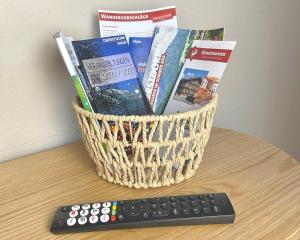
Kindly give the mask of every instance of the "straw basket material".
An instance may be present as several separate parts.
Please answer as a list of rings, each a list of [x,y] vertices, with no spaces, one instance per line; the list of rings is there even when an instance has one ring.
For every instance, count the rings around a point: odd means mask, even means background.
[[[193,111],[171,115],[153,116],[149,115],[145,116],[118,116],[97,114],[86,111],[80,106],[78,97],[74,99],[73,106],[80,128],[84,144],[90,156],[96,164],[98,175],[110,182],[116,183],[130,187],[139,188],[143,188],[167,186],[171,184],[178,183],[193,176],[201,161],[204,149],[209,138],[210,132],[217,103],[218,96],[214,95],[211,101],[201,108]]]

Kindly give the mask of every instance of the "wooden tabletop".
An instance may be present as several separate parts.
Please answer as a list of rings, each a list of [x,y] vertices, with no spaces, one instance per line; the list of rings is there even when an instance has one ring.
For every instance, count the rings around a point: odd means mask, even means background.
[[[300,164],[285,152],[262,140],[240,133],[223,129],[213,129],[201,163],[194,177],[177,185],[155,189],[143,190],[131,189],[106,182],[97,175],[94,164],[89,158],[81,142],[76,143],[0,164],[0,239],[91,239],[124,240],[160,239],[164,240],[177,239],[199,240],[210,239],[240,239],[244,240],[255,239],[290,239],[300,240]],[[49,232],[49,228],[54,212],[58,206],[87,202],[128,199],[148,197],[198,193],[227,192],[236,211],[236,219],[234,224],[228,225],[206,225],[139,229],[104,231],[58,235],[54,235]]]

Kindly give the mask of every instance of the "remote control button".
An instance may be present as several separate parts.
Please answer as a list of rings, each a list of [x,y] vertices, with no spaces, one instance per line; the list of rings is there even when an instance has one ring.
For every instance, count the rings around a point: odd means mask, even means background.
[[[200,203],[202,206],[206,206],[208,204],[207,201],[203,200],[201,200]]]
[[[162,204],[161,202],[161,206],[160,204],[161,208],[167,209],[166,208],[169,206],[168,203],[164,202]]]
[[[94,215],[93,215],[89,217],[89,222],[92,224],[96,223],[98,220],[98,216]]]
[[[67,206],[63,206],[65,207],[62,207],[61,211],[63,212],[67,212],[71,209]],[[73,209],[71,210],[75,210],[77,209]]]
[[[57,227],[62,227],[65,223],[65,219],[61,219],[57,220],[55,224],[56,224]]]
[[[192,206],[197,206],[198,203],[195,201],[191,201],[190,204]]]
[[[95,203],[91,206],[95,209],[97,209],[101,207],[101,204],[99,203]]]
[[[113,210],[116,210],[116,205],[114,205],[110,208]]]
[[[80,209],[80,205],[73,205],[72,208],[72,210],[77,211]]]
[[[103,214],[107,214],[110,213],[110,209],[107,207],[105,207],[101,209],[101,213]]]
[[[179,199],[181,201],[185,201],[186,199],[186,197],[184,196],[180,196]]]
[[[216,205],[217,203],[215,199],[209,201],[211,205]]]
[[[116,214],[116,210],[114,208],[111,213],[113,215],[115,215]]]
[[[88,215],[89,213],[89,211],[84,209],[80,211],[80,215],[84,217]]]
[[[207,194],[207,198],[212,199],[214,198],[214,195],[212,194]]]
[[[182,212],[184,215],[188,215],[190,213],[189,209],[183,209]]]
[[[157,209],[158,207],[159,206],[155,203],[151,204],[150,208],[153,210]]]
[[[111,221],[114,222],[116,221],[116,219],[114,215],[112,216],[111,217]]]
[[[179,214],[179,210],[175,208],[176,209],[172,209],[171,211],[174,216],[180,215]]]
[[[76,223],[76,218],[68,218],[67,223],[68,226],[74,226]]]
[[[146,203],[147,201],[147,199],[142,199],[142,203]]]
[[[149,216],[150,215],[146,212],[145,211],[142,215],[144,219],[147,219]]]
[[[200,209],[201,208],[193,207],[195,208],[191,208],[193,209],[191,210],[193,214],[199,214],[201,212]]]
[[[82,218],[81,216],[78,220],[78,222],[80,225],[84,225],[87,221],[87,218],[82,216]]]
[[[153,217],[165,217],[169,215],[169,211],[167,210],[161,209],[163,210],[160,210],[152,211],[151,214]]]
[[[83,206],[82,204],[82,209],[85,210],[89,209],[90,208],[90,204],[84,204]]]
[[[96,209],[92,209],[91,212],[92,215],[98,215],[100,211],[97,207]]]
[[[205,198],[206,197],[202,194],[198,195],[198,197],[200,200],[204,200]]]
[[[74,211],[74,210],[70,212],[69,215],[71,218],[74,217],[78,216],[78,211]]]
[[[183,207],[187,207],[188,205],[188,203],[184,201],[179,204]]]
[[[109,215],[105,214],[103,215],[101,215],[100,220],[102,223],[108,222],[109,220]]]
[[[208,207],[203,207],[203,209],[202,209],[204,213],[209,213],[210,212],[210,208]]]
[[[111,205],[111,203],[109,202],[105,202],[101,205],[105,208],[109,208]]]
[[[217,206],[212,206],[212,210],[217,213],[220,212],[220,208]]]
[[[114,205],[112,206],[114,206],[118,205],[117,204],[116,200],[115,202],[114,200],[112,204]],[[145,200],[144,198],[143,200]]]
[[[176,197],[172,196],[174,197],[170,197],[170,200],[173,202],[177,200]]]
[[[125,220],[124,219],[124,216],[121,214],[118,215],[118,220],[121,221]]]
[[[171,202],[171,204],[170,204],[172,208],[176,208],[177,207],[177,203],[175,202]]]
[[[193,195],[188,197],[190,198],[188,199],[192,200],[196,200],[196,196]]]

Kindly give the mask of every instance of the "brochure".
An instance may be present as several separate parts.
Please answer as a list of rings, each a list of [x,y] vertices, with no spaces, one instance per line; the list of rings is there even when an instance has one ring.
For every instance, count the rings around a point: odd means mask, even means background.
[[[211,99],[213,94],[216,90],[221,79],[230,56],[235,46],[236,42],[232,41],[207,41],[195,40],[190,49],[186,60],[179,76],[177,80],[167,105],[163,114],[170,114],[194,110],[208,103]]]
[[[176,81],[191,45],[194,39],[223,40],[224,34],[224,28],[212,30],[197,30],[181,29],[166,27],[155,27],[154,36],[143,80],[143,85],[153,110],[155,114],[159,115],[163,113],[164,110]]]
[[[100,31],[100,37],[106,37],[120,35],[125,35],[127,38],[132,37],[153,37],[153,31],[155,26],[167,26],[177,28],[176,6],[167,7],[149,10],[139,11],[116,11],[98,10],[98,15]]]
[[[61,32],[56,32],[53,37],[56,41],[59,51],[63,59],[69,73],[74,84],[77,93],[84,109],[91,112],[94,112],[95,108],[90,90],[86,84],[86,79],[85,81],[84,77],[78,67],[79,66],[79,62],[78,61],[71,42],[73,41],[73,37],[65,37],[63,33]]]
[[[149,54],[151,47],[152,41],[152,37],[130,37],[129,40],[129,44],[130,52],[132,57],[138,73],[139,79],[142,82],[148,59]]]
[[[95,104],[98,112],[103,114],[122,115],[143,115],[150,114],[152,112],[142,87],[138,79],[137,73],[130,54],[127,41],[124,35],[112,37],[91,39],[72,42],[82,70],[85,76],[89,81],[91,86]]]

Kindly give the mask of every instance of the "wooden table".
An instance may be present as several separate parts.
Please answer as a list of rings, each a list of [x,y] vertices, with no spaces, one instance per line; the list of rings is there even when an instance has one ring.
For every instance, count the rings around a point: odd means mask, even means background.
[[[109,183],[98,177],[93,163],[89,158],[81,142],[54,149],[0,164],[0,201],[0,239],[39,239],[105,239],[109,240],[160,239],[164,240],[175,239],[201,240],[206,239],[240,239],[244,240],[255,239],[290,239],[300,240],[300,164],[286,153],[274,146],[259,139],[247,135],[224,129],[213,129],[200,166],[194,177],[180,184],[156,189],[142,190],[131,189]],[[75,203],[148,197],[169,195],[214,192],[222,192],[226,191],[232,202],[236,212],[236,222],[231,225],[208,225],[156,228],[106,231],[59,235],[54,235],[49,232],[49,228],[54,212],[58,206]]]

